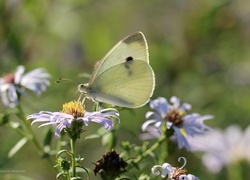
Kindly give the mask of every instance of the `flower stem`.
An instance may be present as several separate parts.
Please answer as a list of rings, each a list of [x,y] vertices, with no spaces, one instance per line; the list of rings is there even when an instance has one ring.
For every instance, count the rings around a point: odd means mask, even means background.
[[[166,160],[168,156],[168,138],[169,140],[168,136],[169,136],[167,127],[166,123],[163,123],[162,126],[163,138],[165,139],[164,143],[161,148],[162,148],[160,158],[160,159],[161,162],[159,163],[163,164]]]
[[[162,143],[166,141],[167,139],[166,136],[167,138],[167,133],[163,133],[163,135],[159,138],[157,142],[150,147],[150,148],[145,151],[132,162],[135,164],[137,164],[142,160],[149,155],[159,147],[163,144]],[[164,154],[162,154],[160,155],[164,157],[165,160],[167,158],[168,154],[166,151]],[[164,131],[162,132],[166,132],[167,127],[165,125],[163,128]],[[166,142],[166,146],[162,147],[167,151],[167,142]]]
[[[159,147],[164,141],[165,140],[165,136],[162,136],[162,137],[158,139],[158,141],[154,144],[147,150],[138,157],[134,161],[135,164],[139,163],[142,159],[146,157]]]
[[[71,140],[71,144],[72,158],[72,177],[75,177],[76,175],[76,165],[75,158],[76,160],[75,153],[76,155],[75,148],[76,140],[72,138]]]
[[[231,180],[235,180],[235,179],[239,180],[243,180],[242,173],[242,168],[240,164],[241,163],[236,162],[231,164],[230,164],[227,169],[228,171],[228,179]]]

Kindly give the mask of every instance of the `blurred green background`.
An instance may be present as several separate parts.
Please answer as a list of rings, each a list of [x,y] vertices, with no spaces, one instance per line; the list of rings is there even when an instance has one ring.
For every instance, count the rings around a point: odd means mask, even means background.
[[[215,128],[224,128],[231,124],[239,124],[243,129],[249,124],[250,88],[250,1],[244,0],[207,0],[193,1],[177,0],[137,1],[131,0],[117,1],[105,0],[101,1],[87,0],[0,0],[0,74],[15,71],[16,66],[20,64],[24,65],[28,71],[38,67],[42,67],[52,74],[51,85],[45,93],[40,97],[32,95],[27,98],[23,98],[21,102],[27,115],[42,110],[57,111],[62,109],[62,104],[79,97],[74,94],[77,88],[77,84],[64,83],[60,84],[53,83],[57,78],[62,77],[73,79],[77,82],[88,82],[88,79],[82,77],[81,73],[91,73],[96,61],[101,59],[119,40],[136,31],[142,31],[145,35],[149,44],[150,63],[155,72],[156,78],[156,86],[153,98],[161,96],[169,99],[172,95],[176,95],[184,102],[189,102],[193,107],[192,111],[202,114],[213,114],[215,119],[205,123]],[[20,169],[26,172],[18,174],[39,180],[48,179],[55,179],[56,173],[50,167],[45,160],[41,160],[34,146],[30,142],[11,159],[7,159],[8,152],[21,137],[3,125],[0,130],[0,169]],[[145,119],[145,114],[150,108],[146,106],[135,110],[133,115],[130,111],[122,111],[119,135],[119,141],[128,140],[141,145],[139,140],[133,137],[141,134],[141,126]],[[169,162],[177,166],[177,157],[182,156],[187,157],[187,168],[190,174],[194,174],[201,179],[225,179],[226,175],[224,170],[217,174],[211,174],[201,163],[200,155],[176,149],[175,154],[169,158]],[[77,152],[85,157],[84,166],[94,168],[93,163],[105,153],[105,149],[100,146],[101,140],[85,140],[83,136],[78,142]],[[100,126],[95,124],[91,124],[84,135],[94,133]],[[37,124],[32,127],[39,137],[45,132],[46,128],[37,129]],[[149,163],[145,165],[148,170],[143,173],[151,174],[149,170],[153,165]],[[8,179],[8,175],[0,172],[0,177]],[[1,113],[7,110],[1,103],[0,108]],[[118,143],[117,152],[121,149]],[[18,120],[13,116],[13,121]]]

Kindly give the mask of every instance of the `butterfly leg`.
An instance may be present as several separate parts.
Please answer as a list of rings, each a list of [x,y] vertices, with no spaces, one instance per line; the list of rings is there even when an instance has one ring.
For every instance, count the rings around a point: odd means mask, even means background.
[[[95,105],[95,110],[98,111],[100,107],[99,104],[99,102],[96,102]]]
[[[82,95],[82,93],[81,93],[77,101],[81,101]],[[82,103],[83,106],[86,98],[85,96],[84,98],[83,98],[81,103]]]
[[[82,104],[83,106],[86,98],[84,97],[82,101]]]
[[[81,93],[77,101],[80,101],[82,97],[82,93]]]

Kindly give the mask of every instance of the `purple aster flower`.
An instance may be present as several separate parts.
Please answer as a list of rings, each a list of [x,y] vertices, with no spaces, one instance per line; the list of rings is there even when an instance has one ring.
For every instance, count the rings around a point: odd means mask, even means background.
[[[184,165],[180,168],[176,167],[172,167],[169,163],[165,163],[162,165],[156,165],[151,168],[151,172],[155,175],[157,176],[161,174],[161,177],[164,178],[168,177],[169,180],[199,180],[199,178],[191,174],[187,174],[187,170],[183,169],[186,164],[186,158],[182,157],[181,157],[178,159],[179,163],[182,158],[184,161]],[[159,169],[162,169],[162,172],[160,173]]]
[[[210,172],[215,173],[220,172],[223,167],[229,166],[235,163],[238,163],[246,161],[250,164],[250,152],[249,154],[250,148],[250,126],[247,127],[244,132],[238,125],[231,125],[224,130],[215,129],[207,133],[207,134],[193,138],[188,140],[191,145],[191,150],[198,152],[203,152],[202,160],[203,164],[207,167]]]
[[[162,130],[163,129],[157,128],[153,126],[148,125],[147,127],[143,128],[143,131],[146,133],[142,133],[140,136],[140,139],[145,140],[159,138],[162,136]]]
[[[78,101],[73,101],[63,105],[63,109],[62,112],[53,112],[43,111],[28,116],[27,119],[34,119],[31,124],[33,124],[37,122],[41,122],[44,123],[39,126],[40,127],[50,125],[52,125],[57,126],[55,134],[57,138],[59,138],[61,134],[62,130],[64,130],[69,133],[70,136],[75,138],[79,138],[82,131],[82,127],[83,125],[88,126],[90,122],[94,122],[99,123],[104,126],[105,129],[110,130],[112,129],[114,125],[113,118],[119,120],[119,114],[117,110],[113,108],[101,109],[103,110],[92,112],[88,112],[86,111],[84,106]],[[71,126],[74,125],[74,128]],[[77,125],[73,124],[76,123]]]
[[[150,107],[156,111],[155,113],[151,111],[146,113],[146,117],[147,119],[153,116],[153,118],[146,121],[142,126],[142,130],[148,133],[141,135],[145,139],[149,139],[151,134],[151,138],[157,138],[161,136],[163,132],[162,131],[162,125],[166,125],[167,129],[173,129],[175,133],[174,134],[173,139],[177,139],[179,149],[180,148],[184,147],[188,150],[190,150],[190,146],[186,138],[192,137],[198,134],[204,134],[207,130],[212,129],[204,124],[204,120],[212,119],[213,117],[212,115],[208,115],[202,116],[196,113],[188,114],[187,115],[187,111],[191,110],[191,105],[187,103],[181,104],[179,98],[173,96],[169,101],[173,104],[169,104],[165,98],[161,97],[150,101]]]
[[[12,108],[19,104],[19,96],[22,95],[27,95],[25,89],[28,89],[32,91],[37,95],[40,95],[42,91],[45,91],[48,85],[49,87],[50,83],[47,79],[51,77],[49,73],[47,73],[45,69],[39,68],[35,69],[25,74],[25,70],[24,66],[18,66],[16,71],[15,73],[6,75],[0,78],[0,94],[4,105]]]

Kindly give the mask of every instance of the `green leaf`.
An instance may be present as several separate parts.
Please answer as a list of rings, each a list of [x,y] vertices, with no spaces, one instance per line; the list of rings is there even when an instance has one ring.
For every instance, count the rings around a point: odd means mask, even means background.
[[[113,131],[107,131],[107,133],[105,133],[102,137],[102,145],[106,147],[107,150],[111,150],[116,146],[117,140],[117,134],[116,130],[111,130]]]
[[[103,137],[107,132],[105,129],[105,128],[102,127],[98,129],[97,132],[97,133],[86,136],[85,139],[94,139]]]
[[[89,135],[84,138],[86,139],[94,139],[103,137],[99,134],[91,134],[93,135]]]
[[[60,156],[61,154],[66,153],[71,156],[72,156],[72,153],[70,151],[66,150],[61,150],[57,153],[56,157]]]
[[[71,180],[82,180],[82,178],[80,177],[72,177]]]
[[[4,124],[8,123],[9,119],[9,114],[7,114],[1,113],[0,116],[0,125],[6,125]]]
[[[53,133],[52,128],[49,128],[45,135],[45,137],[43,141],[44,148],[46,146],[50,146],[53,138],[52,138],[54,135],[54,131]]]
[[[25,144],[28,140],[29,139],[25,137],[23,138],[17,142],[15,146],[9,151],[8,156],[10,158],[14,156]]]
[[[60,177],[65,175],[64,172],[61,172],[57,174],[56,179],[59,179]]]

